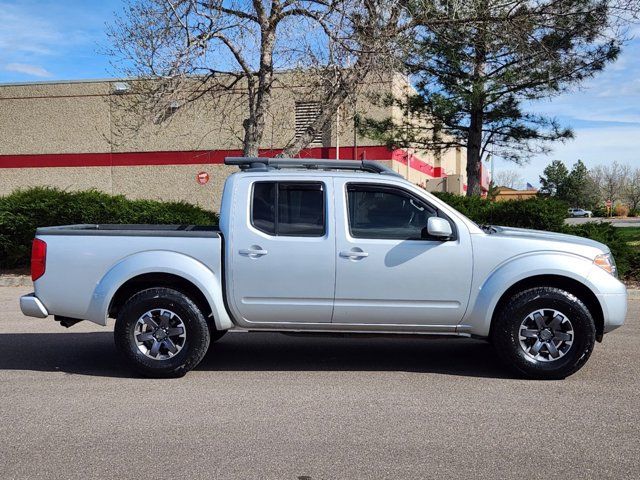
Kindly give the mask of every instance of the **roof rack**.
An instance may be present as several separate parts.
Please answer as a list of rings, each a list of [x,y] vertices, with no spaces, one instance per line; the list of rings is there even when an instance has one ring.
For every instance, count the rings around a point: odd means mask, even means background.
[[[353,170],[402,177],[401,175],[390,168],[377,162],[369,160],[338,160],[316,159],[282,158],[256,157],[225,157],[225,164],[238,166],[242,171],[249,172],[263,172],[276,169],[298,168],[318,170]]]

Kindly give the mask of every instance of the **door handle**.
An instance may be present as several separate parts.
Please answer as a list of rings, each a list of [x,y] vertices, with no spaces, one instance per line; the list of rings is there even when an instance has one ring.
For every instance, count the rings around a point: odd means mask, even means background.
[[[367,252],[359,251],[340,251],[339,255],[344,258],[363,258],[368,257],[369,254]]]
[[[257,248],[252,248],[248,249],[241,249],[239,250],[239,254],[247,256],[261,256],[265,255],[269,252],[268,251],[263,249]]]

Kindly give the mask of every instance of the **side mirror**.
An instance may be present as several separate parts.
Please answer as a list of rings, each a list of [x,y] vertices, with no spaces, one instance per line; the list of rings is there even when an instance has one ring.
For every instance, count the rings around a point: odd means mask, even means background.
[[[453,234],[452,229],[450,223],[446,219],[438,217],[429,217],[427,227],[426,229],[429,236],[444,240],[451,238]]]

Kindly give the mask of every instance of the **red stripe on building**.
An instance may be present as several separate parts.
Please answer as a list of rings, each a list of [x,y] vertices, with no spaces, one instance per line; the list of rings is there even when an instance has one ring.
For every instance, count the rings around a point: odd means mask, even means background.
[[[446,177],[447,175],[441,167],[435,167],[422,160],[415,155],[409,152],[407,152],[401,149],[397,149],[392,152],[393,161],[394,160],[406,165],[408,161],[410,167],[434,178]]]
[[[96,153],[42,154],[14,155],[0,155],[0,168],[84,167],[117,166],[185,165],[194,164],[223,164],[226,157],[241,156],[242,150],[213,150],[209,151],[170,151],[148,152]],[[390,150],[384,146],[357,147],[357,159],[380,160],[394,160],[406,165],[409,161],[410,167],[432,177],[441,177],[445,175],[441,167],[434,167],[416,156],[401,149]],[[318,147],[304,149],[299,153],[299,158],[311,158],[332,159],[336,158],[336,147]],[[344,160],[353,159],[356,153],[356,148],[348,146],[339,149],[340,158]],[[264,150],[259,151],[260,156],[273,157],[281,153],[282,149]]]

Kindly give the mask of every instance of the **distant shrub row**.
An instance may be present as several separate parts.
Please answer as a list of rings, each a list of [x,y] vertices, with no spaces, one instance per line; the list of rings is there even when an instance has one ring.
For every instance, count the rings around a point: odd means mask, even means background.
[[[217,214],[184,202],[165,202],[146,200],[130,200],[122,196],[115,196],[93,190],[76,192],[68,192],[53,188],[36,188],[18,190],[7,196],[0,197],[0,268],[15,268],[29,265],[31,242],[38,226],[48,226],[86,223],[141,224],[186,224],[209,225],[219,223]]]
[[[489,201],[480,197],[469,197],[446,193],[435,192],[436,196],[477,223],[482,224],[496,225],[553,231],[561,231],[564,226],[564,221],[567,215],[567,205],[563,202],[554,199],[538,197],[524,200],[516,200],[497,202]]]

